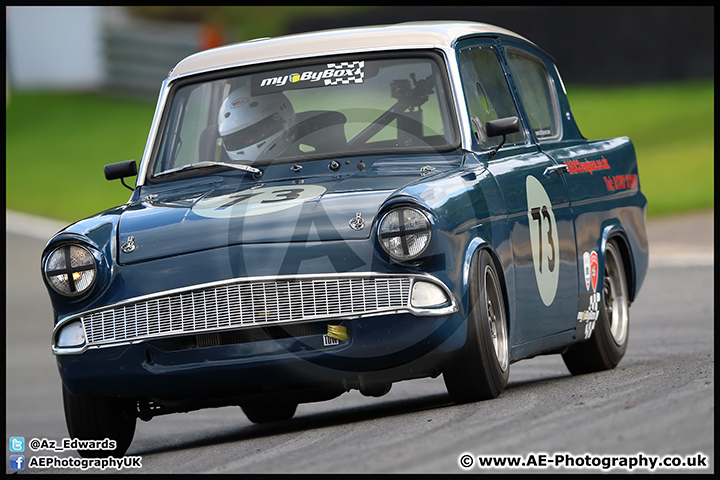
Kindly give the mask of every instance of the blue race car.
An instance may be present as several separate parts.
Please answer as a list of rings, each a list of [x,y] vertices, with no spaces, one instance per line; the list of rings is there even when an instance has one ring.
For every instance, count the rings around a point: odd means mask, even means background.
[[[626,352],[629,330],[629,307],[643,283],[649,261],[645,227],[646,199],[640,189],[634,146],[627,137],[589,141],[579,132],[553,59],[530,41],[503,28],[472,22],[436,23],[431,22],[327,31],[251,41],[201,52],[182,60],[163,83],[143,159],[106,165],[106,178],[120,180],[133,192],[127,203],[66,227],[49,241],[42,255],[42,270],[56,317],[51,343],[62,379],[66,421],[72,438],[115,440],[115,450],[81,450],[81,456],[124,455],[132,440],[137,418],[238,404],[253,423],[290,420],[299,403],[328,400],[354,388],[371,397],[388,393],[393,382],[442,375],[451,398],[458,403],[495,398],[505,389],[511,363],[541,354],[561,354],[572,375],[614,368]],[[134,189],[123,180],[137,175]]]

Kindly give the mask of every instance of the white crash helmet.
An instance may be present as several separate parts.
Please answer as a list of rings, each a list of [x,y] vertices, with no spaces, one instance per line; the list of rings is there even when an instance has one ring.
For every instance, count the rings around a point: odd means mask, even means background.
[[[236,161],[252,162],[258,159],[270,158],[281,154],[292,142],[290,127],[294,124],[295,118],[294,109],[285,95],[281,93],[272,93],[255,97],[251,96],[249,87],[241,87],[232,92],[224,101],[221,107],[218,118],[218,129],[225,149],[230,159]]]

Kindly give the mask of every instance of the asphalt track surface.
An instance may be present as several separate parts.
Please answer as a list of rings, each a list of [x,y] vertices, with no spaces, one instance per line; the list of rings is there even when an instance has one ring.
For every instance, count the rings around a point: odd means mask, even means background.
[[[122,473],[551,473],[561,472],[602,473],[603,458],[626,458],[625,462],[673,456],[696,463],[697,455],[706,456],[706,468],[656,468],[655,473],[714,473],[714,217],[712,212],[648,223],[651,251],[650,269],[639,297],[631,308],[631,330],[628,351],[616,370],[574,377],[569,374],[559,356],[539,357],[513,364],[507,390],[496,400],[460,405],[451,404],[441,377],[396,383],[387,396],[369,399],[353,391],[328,402],[300,405],[296,417],[286,423],[252,425],[237,406],[158,417],[149,422],[138,422],[135,438],[126,455],[140,457],[141,469],[123,469]],[[33,451],[28,447],[32,438],[60,441],[67,437],[59,378],[50,349],[51,307],[39,275],[40,250],[59,225],[8,212],[6,242],[6,451],[10,457],[9,437],[20,436],[26,438],[25,465],[34,457],[80,458],[75,451]],[[517,456],[531,465],[556,460],[561,467],[494,468],[478,466],[478,456]],[[8,473],[117,473],[117,469],[33,468],[13,472],[6,463]],[[610,469],[609,473],[650,472],[645,467]],[[460,465],[463,454],[469,454],[474,462],[468,470]]]

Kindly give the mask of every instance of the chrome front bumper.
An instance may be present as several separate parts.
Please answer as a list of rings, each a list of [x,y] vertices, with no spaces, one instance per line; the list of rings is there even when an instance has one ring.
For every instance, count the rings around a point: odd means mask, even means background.
[[[161,292],[131,299],[62,319],[53,330],[52,350],[55,355],[80,354],[89,349],[132,344],[158,338],[334,319],[349,320],[371,316],[408,313],[418,316],[437,316],[448,315],[458,310],[457,301],[445,285],[431,275],[417,274],[344,273],[340,274],[281,276],[234,279]],[[86,341],[81,345],[58,346],[58,337],[64,328],[79,320]],[[427,290],[428,284],[435,287],[440,299],[429,305],[415,297],[416,285]]]

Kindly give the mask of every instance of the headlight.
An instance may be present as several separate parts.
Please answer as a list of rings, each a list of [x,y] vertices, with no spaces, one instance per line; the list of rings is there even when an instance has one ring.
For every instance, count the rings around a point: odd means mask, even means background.
[[[95,259],[90,251],[84,247],[77,245],[66,245],[56,248],[48,257],[45,266],[45,277],[52,288],[61,295],[74,296],[82,294],[92,286],[96,278],[97,268]]]
[[[378,234],[379,240],[384,250],[392,257],[399,260],[409,260],[417,257],[423,253],[429,245],[431,236],[431,225],[425,213],[415,208],[409,207],[398,207],[385,214],[379,225]]]

